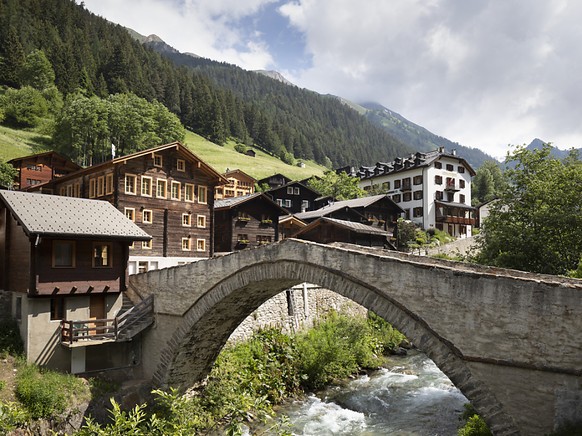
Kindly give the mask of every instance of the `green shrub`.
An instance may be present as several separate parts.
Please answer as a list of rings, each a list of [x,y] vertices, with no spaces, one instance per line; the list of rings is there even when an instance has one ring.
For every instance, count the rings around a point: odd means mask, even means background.
[[[20,356],[23,354],[23,344],[17,324],[15,321],[5,321],[0,323],[0,354],[4,359],[7,355]]]
[[[27,412],[20,404],[13,402],[0,402],[0,434],[5,434],[16,429],[24,426],[29,421],[29,416]]]
[[[74,377],[75,376],[49,371],[42,371],[33,365],[24,365],[19,368],[16,383],[16,396],[34,419],[43,418],[48,418],[61,413],[76,402],[74,398],[87,395],[87,389],[81,380]]]
[[[492,436],[492,434],[484,420],[477,414],[472,404],[469,403],[464,405],[464,411],[459,419],[465,423],[462,428],[460,428],[458,432],[458,436]]]

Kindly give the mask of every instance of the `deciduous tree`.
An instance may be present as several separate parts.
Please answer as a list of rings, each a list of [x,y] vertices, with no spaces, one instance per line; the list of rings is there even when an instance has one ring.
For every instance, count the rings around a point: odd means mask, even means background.
[[[311,178],[308,183],[309,187],[310,187],[318,192],[323,196],[330,196],[337,200],[345,200],[362,197],[365,195],[365,191],[358,186],[359,179],[349,176],[345,172],[337,173],[333,171],[327,171],[322,178]]]

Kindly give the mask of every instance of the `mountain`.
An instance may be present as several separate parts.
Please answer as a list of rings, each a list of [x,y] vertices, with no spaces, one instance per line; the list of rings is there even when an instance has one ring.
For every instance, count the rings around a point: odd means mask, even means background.
[[[552,146],[551,149],[551,155],[560,160],[564,159],[569,156],[570,150],[562,150]],[[540,149],[547,143],[539,138],[535,138],[525,149],[531,150]],[[578,154],[581,159],[582,157],[582,148],[577,149]]]
[[[255,70],[256,73],[264,75],[264,76],[272,78],[272,79],[280,81],[282,83],[287,84],[285,85],[295,86],[295,85],[286,79],[282,74],[277,71],[271,70]]]
[[[401,115],[377,103],[370,102],[361,104],[365,116],[373,123],[382,127],[392,135],[413,148],[418,151],[428,151],[443,147],[448,150],[457,150],[458,155],[466,159],[475,169],[479,167],[486,161],[496,159],[478,149],[464,146],[443,137],[434,134],[425,128],[414,123],[408,120]]]

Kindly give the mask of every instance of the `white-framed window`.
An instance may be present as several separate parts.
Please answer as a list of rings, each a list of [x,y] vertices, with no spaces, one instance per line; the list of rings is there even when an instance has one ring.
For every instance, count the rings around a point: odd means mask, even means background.
[[[292,205],[292,203],[290,199],[286,199],[284,202],[284,207],[290,208]]]
[[[107,195],[112,194],[114,190],[113,183],[113,173],[110,173],[106,175],[105,184],[105,191]]]
[[[152,184],[153,186],[152,178],[147,176],[142,176],[141,179],[141,194],[142,196],[151,197],[152,195]]]
[[[92,256],[92,268],[112,268],[112,243],[93,243]]]
[[[145,208],[142,212],[142,222],[150,224],[153,223],[153,214],[152,210],[146,209]]]
[[[104,195],[105,191],[105,177],[103,176],[99,176],[97,179],[97,196],[99,197]]]
[[[309,201],[307,200],[302,200],[301,209],[308,210],[309,208]]]
[[[197,239],[197,251],[206,251],[206,240],[204,239]]]
[[[182,226],[189,227],[191,226],[191,214],[189,213],[183,213],[182,216]]]
[[[127,174],[125,176],[125,192],[126,194],[135,195],[136,193],[136,185],[137,175]]]
[[[163,165],[163,159],[162,155],[156,154],[154,154],[153,158],[154,166],[157,167],[162,167]]]
[[[281,207],[283,206],[283,200],[281,199],[276,199],[276,204]]]
[[[177,163],[176,167],[178,171],[184,172],[186,167],[185,162],[185,160],[181,159],[177,159]]]
[[[205,186],[198,186],[198,203],[206,204],[207,202],[207,187]]]
[[[73,197],[73,185],[67,185],[66,190],[66,196],[69,197]]]
[[[296,195],[300,195],[300,188],[298,187],[296,187],[292,190],[294,191],[293,194]]]
[[[197,215],[197,227],[200,228],[205,228],[206,226],[206,216],[204,215]]]
[[[152,244],[152,239],[151,239],[147,241],[142,241],[142,249],[152,249],[153,243]]]
[[[292,195],[293,195],[293,187],[287,187],[287,194]]]
[[[132,221],[135,222],[135,209],[133,208],[125,208],[124,211],[125,216]]]
[[[157,179],[156,182],[156,197],[159,198],[167,198],[167,181],[162,179]]]
[[[182,251],[191,251],[191,239],[189,238],[182,238],[181,241],[181,245]]]
[[[194,186],[195,185],[186,183],[185,186],[184,196],[184,200],[187,202],[193,202],[194,200]]]
[[[54,240],[52,247],[52,268],[74,268],[76,265],[76,245],[75,241]]]
[[[95,198],[96,196],[96,180],[97,179],[93,178],[89,180],[89,198]]]
[[[180,200],[181,198],[181,183],[176,181],[172,181],[171,184],[171,189],[170,193],[172,201],[173,200]]]

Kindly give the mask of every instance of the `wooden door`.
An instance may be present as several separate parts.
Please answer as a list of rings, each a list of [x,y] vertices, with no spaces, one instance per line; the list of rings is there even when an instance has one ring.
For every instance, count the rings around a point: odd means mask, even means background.
[[[90,295],[89,319],[92,320],[105,319],[105,295]],[[92,329],[89,332],[90,335],[97,335],[105,333],[102,329],[95,329],[95,328],[104,326],[104,323],[101,322],[97,323],[90,323],[88,327]]]

